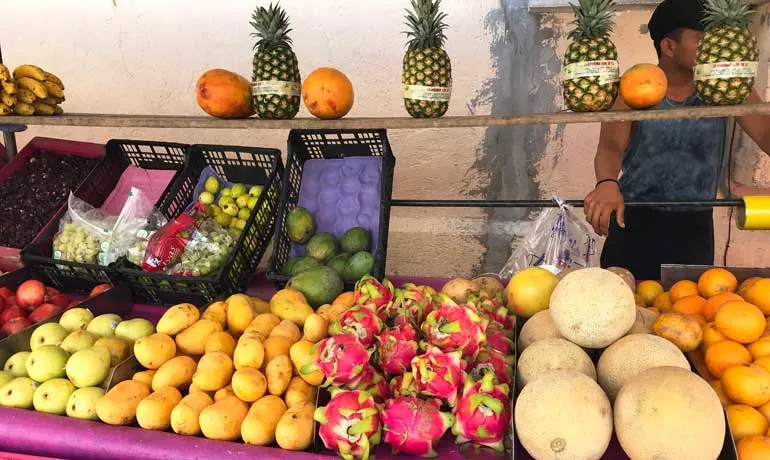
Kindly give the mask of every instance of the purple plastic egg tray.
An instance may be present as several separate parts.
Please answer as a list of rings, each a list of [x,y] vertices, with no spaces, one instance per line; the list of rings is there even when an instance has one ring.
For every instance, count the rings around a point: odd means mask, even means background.
[[[197,202],[198,196],[205,190],[205,181],[212,176],[216,177],[220,184],[220,190],[215,197],[215,203],[221,196],[221,191],[226,188],[230,188],[236,184],[236,182],[230,182],[219,176],[213,168],[206,166],[201,172],[193,194],[193,200]],[[246,192],[248,193],[250,187],[254,185],[265,185],[263,184],[244,184],[246,187]]]

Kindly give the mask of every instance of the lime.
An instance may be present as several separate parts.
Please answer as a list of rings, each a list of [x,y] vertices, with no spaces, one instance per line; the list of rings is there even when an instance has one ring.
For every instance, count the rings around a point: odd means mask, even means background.
[[[249,198],[247,205],[248,209],[253,210],[256,206],[258,202],[259,198],[260,197],[258,197],[253,196]]]
[[[235,184],[231,189],[231,196],[235,198],[237,198],[247,193],[246,186],[243,184]]]
[[[250,209],[246,208],[241,208],[238,213],[238,218],[241,219],[247,220],[249,218],[250,214]]]
[[[231,216],[223,212],[222,212],[215,216],[215,221],[221,226],[225,228],[229,226],[231,222],[232,218]]]
[[[341,247],[343,252],[356,253],[362,251],[369,251],[371,247],[371,237],[369,232],[365,229],[361,227],[355,227],[346,231],[342,237],[341,242]]]
[[[252,186],[249,190],[248,194],[253,197],[257,197],[257,198],[261,195],[263,188],[262,186]]]
[[[216,177],[211,176],[206,179],[204,185],[204,189],[211,194],[215,195],[219,192],[220,188],[220,184]]]

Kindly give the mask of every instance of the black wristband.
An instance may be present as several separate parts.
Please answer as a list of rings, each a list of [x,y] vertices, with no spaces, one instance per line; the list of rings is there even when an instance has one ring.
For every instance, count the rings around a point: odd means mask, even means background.
[[[604,179],[599,181],[595,184],[595,188],[602,184],[602,183],[609,182],[613,182],[619,185],[619,183],[617,179],[613,179],[609,178],[610,179]]]

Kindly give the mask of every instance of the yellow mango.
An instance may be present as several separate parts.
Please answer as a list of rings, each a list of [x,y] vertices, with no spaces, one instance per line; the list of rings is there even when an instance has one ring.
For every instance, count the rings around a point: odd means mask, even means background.
[[[228,333],[224,331],[219,331],[210,335],[206,340],[204,347],[204,353],[208,353],[218,351],[220,351],[232,357],[236,346],[235,339]]]
[[[324,381],[324,376],[315,364],[318,357],[318,352],[314,343],[303,340],[292,345],[290,349],[290,357],[294,367],[295,372],[306,382],[311,385],[319,385]]]
[[[220,389],[230,382],[233,372],[233,362],[227,354],[220,352],[214,352],[203,355],[199,361],[194,375],[192,379],[197,388],[206,391],[215,391]]]
[[[253,320],[256,315],[256,311],[248,295],[242,294],[236,294],[229,297],[226,301],[228,305],[227,310],[227,320],[228,328],[237,334],[242,334]]]
[[[172,358],[176,355],[176,345],[173,339],[169,335],[162,333],[156,333],[141,338],[134,343],[134,354],[140,364],[147,369],[158,369],[164,363]]]
[[[265,354],[264,364],[266,364],[276,357],[283,355],[288,356],[290,348],[293,344],[292,340],[281,336],[277,336],[275,337],[270,337],[264,342]]]
[[[329,304],[321,306],[317,309],[315,313],[319,315],[325,319],[330,323],[336,320],[346,311],[351,308],[343,304],[336,304],[328,305]]]
[[[188,393],[190,394],[197,393],[202,393],[207,395],[212,398],[215,392],[213,391],[206,391],[199,388],[195,383],[191,383],[188,389]]]
[[[307,403],[288,408],[281,417],[276,427],[275,436],[277,444],[284,450],[299,451],[307,449],[312,444],[314,423],[313,416],[315,409],[315,403]]]
[[[153,391],[157,391],[165,387],[173,387],[184,390],[188,388],[196,371],[197,364],[195,360],[186,356],[179,356],[169,360],[160,367],[155,374],[152,380],[152,387]]]
[[[119,363],[127,358],[131,353],[131,343],[117,336],[106,336],[98,339],[92,346],[95,347],[102,347],[107,349],[110,354],[110,367],[115,366]]]
[[[143,399],[138,405],[136,411],[136,419],[139,426],[146,429],[159,430],[167,430],[171,425],[171,413],[173,409],[181,400],[182,396],[178,389],[171,387],[165,387],[155,391],[151,394]]]
[[[213,397],[214,401],[218,401],[227,397],[234,396],[236,396],[233,390],[232,385],[228,385],[216,391]]]
[[[255,297],[251,297],[252,303],[254,307],[256,314],[270,313],[270,303],[260,298]]]
[[[153,377],[157,370],[145,370],[134,373],[132,379],[143,383],[151,387]]]
[[[307,304],[307,301],[304,295],[298,290],[291,288],[286,288],[276,292],[270,299],[271,311],[273,303],[285,300]]]
[[[282,319],[272,313],[263,313],[256,316],[244,333],[245,334],[252,331],[261,335],[263,341],[268,338],[272,329],[279,325]]]
[[[317,395],[317,387],[310,385],[298,376],[294,376],[291,380],[284,394],[284,399],[287,407],[292,407],[306,403],[311,403],[315,404]]]
[[[236,440],[240,437],[241,429],[241,425],[248,412],[248,407],[245,403],[234,396],[229,396],[213,403],[205,407],[200,413],[199,420],[200,428],[204,436],[210,439],[232,441]]]
[[[248,402],[253,402],[258,400],[266,393],[267,387],[267,382],[266,378],[258,369],[247,367],[238,370],[233,374],[231,383],[234,394],[243,401]]]
[[[271,445],[275,440],[275,432],[279,421],[287,409],[283,400],[277,396],[271,395],[265,395],[254,403],[251,407],[242,423],[241,430],[241,437],[245,443],[255,445]]]
[[[235,368],[239,370],[246,367],[250,367],[258,369],[262,367],[265,356],[265,350],[262,341],[257,337],[242,337],[238,342],[234,351],[233,360]]]
[[[205,343],[209,336],[216,332],[223,331],[222,325],[215,321],[207,319],[202,319],[177,334],[175,338],[177,349],[183,353],[190,355],[202,355],[205,351]]]
[[[353,307],[355,297],[355,293],[351,291],[343,292],[332,301],[332,304],[340,304],[344,305],[348,308]]]
[[[189,327],[200,318],[200,310],[195,306],[188,303],[184,303],[170,307],[162,316],[156,326],[156,331],[162,333],[173,336],[185,329]]]
[[[307,317],[314,312],[313,308],[306,303],[289,300],[280,300],[273,302],[271,300],[271,312],[273,313],[283,320],[290,320],[295,323],[298,327],[302,327]]]
[[[287,355],[279,355],[268,362],[265,371],[269,393],[277,396],[282,395],[290,383],[292,376],[292,365],[290,359]]]
[[[293,343],[299,341],[302,335],[298,326],[293,322],[289,320],[283,320],[277,326],[273,328],[268,337],[281,336],[289,338]]]
[[[182,435],[195,436],[201,433],[199,421],[199,417],[202,410],[206,407],[214,403],[213,399],[205,393],[199,392],[197,393],[191,393],[184,397],[172,410],[170,420],[171,427],[175,433]]]
[[[112,425],[129,425],[135,422],[137,407],[142,400],[150,394],[150,387],[141,382],[134,380],[126,380],[119,383],[109,390],[105,395],[98,399],[95,406],[97,415],[102,422]]]
[[[328,333],[329,321],[317,313],[313,313],[306,318],[303,328],[303,335],[302,340],[306,340],[315,343],[327,337]]]
[[[217,322],[221,325],[223,329],[227,326],[227,310],[228,304],[224,301],[218,301],[210,304],[202,314],[200,318],[212,320]]]

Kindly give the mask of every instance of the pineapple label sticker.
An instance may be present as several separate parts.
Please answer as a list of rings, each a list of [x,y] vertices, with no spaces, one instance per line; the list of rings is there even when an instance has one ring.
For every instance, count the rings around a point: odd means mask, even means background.
[[[597,60],[595,61],[577,62],[564,66],[561,73],[561,77],[562,81],[567,81],[581,78],[592,77],[598,77],[598,84],[605,84],[618,82],[620,77],[618,60]]]
[[[261,95],[271,95],[290,96],[292,97],[301,95],[301,87],[298,82],[278,81],[272,80],[270,81],[258,81],[252,83],[252,95],[256,96]]]
[[[731,78],[751,78],[755,77],[760,63],[753,61],[739,61],[737,62],[723,62],[709,63],[696,65],[694,75],[695,80],[705,80]]]
[[[413,100],[432,101],[446,102],[450,100],[452,90],[451,87],[424,86],[420,85],[404,85],[404,98]]]

